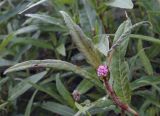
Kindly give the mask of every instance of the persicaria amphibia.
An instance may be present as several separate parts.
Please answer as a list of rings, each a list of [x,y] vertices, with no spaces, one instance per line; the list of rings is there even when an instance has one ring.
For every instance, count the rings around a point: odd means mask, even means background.
[[[97,69],[97,75],[100,77],[106,77],[108,74],[109,70],[107,66],[105,65],[100,65]]]

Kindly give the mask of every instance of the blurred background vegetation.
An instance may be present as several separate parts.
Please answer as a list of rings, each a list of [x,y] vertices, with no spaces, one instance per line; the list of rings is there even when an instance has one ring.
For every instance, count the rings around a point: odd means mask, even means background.
[[[57,59],[64,60],[84,68],[86,70],[96,76],[95,70],[87,63],[82,53],[80,53],[75,45],[72,41],[69,32],[59,11],[64,11],[68,13],[75,23],[79,25],[86,35],[94,41],[97,35],[105,34],[109,34],[110,36],[109,40],[111,45],[114,34],[119,26],[126,19],[125,10],[133,23],[133,24],[142,21],[147,21],[151,22],[152,26],[146,25],[142,26],[135,29],[130,36],[130,41],[127,50],[126,59],[129,64],[131,75],[129,79],[132,92],[132,98],[131,103],[134,108],[139,112],[141,116],[160,116],[160,43],[160,0],[134,0],[132,1],[134,5],[133,9],[123,9],[126,0],[122,0],[119,4],[121,8],[111,7],[108,0],[4,0],[0,2],[0,52],[0,71],[1,75],[0,79],[0,116],[51,116],[55,115],[72,116],[78,111],[84,115],[111,116],[117,116],[120,112],[110,99],[103,100],[106,93],[99,88],[94,86],[87,80],[71,72],[53,70],[53,69],[44,68],[28,69],[24,71],[11,73],[6,75],[3,74],[4,70],[13,65],[20,62],[35,59],[39,60],[46,59]],[[77,89],[81,95],[80,101],[75,105],[72,96],[72,92]],[[33,83],[23,82],[27,79]]]

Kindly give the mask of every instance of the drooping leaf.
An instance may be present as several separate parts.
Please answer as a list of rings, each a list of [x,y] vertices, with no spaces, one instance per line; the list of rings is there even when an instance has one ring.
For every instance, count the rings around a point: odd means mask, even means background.
[[[126,103],[129,103],[131,98],[131,93],[129,83],[129,69],[128,65],[125,61],[124,59],[126,52],[129,40],[129,35],[131,30],[128,30],[129,27],[130,29],[132,25],[130,19],[129,19],[121,24],[116,32],[113,42],[113,44],[119,43],[117,44],[119,44],[115,49],[112,55],[111,65],[110,70],[112,79],[113,77],[114,83],[114,89],[116,93],[121,100]],[[125,34],[127,35],[124,35]]]
[[[148,58],[145,53],[144,48],[143,50],[142,40],[138,40],[138,44],[137,48],[140,53],[139,52],[139,55],[140,59],[143,64],[145,70],[148,74],[149,75],[153,75],[153,69],[151,64]],[[141,51],[142,52],[140,52],[140,51]]]
[[[97,53],[96,49],[95,49],[93,44],[91,40],[85,35],[78,25],[75,24],[67,13],[63,11],[60,11],[60,12],[62,15],[69,30],[71,34],[72,38],[72,39],[77,46],[79,50],[83,53],[87,60],[93,67],[97,68],[101,63],[101,61],[99,55]]]
[[[29,68],[44,67],[53,68],[57,70],[62,70],[71,71],[77,74],[78,74],[94,83],[97,87],[98,86],[103,89],[103,87],[101,83],[98,79],[95,79],[95,77],[92,77],[94,76],[81,68],[68,62],[62,61],[60,60],[48,59],[46,60],[32,60],[20,63],[17,64],[7,69],[4,73],[4,74],[15,71],[23,70]]]
[[[74,107],[74,101],[70,93],[66,88],[61,81],[59,76],[57,76],[56,79],[56,86],[59,93],[68,104],[72,107]]]
[[[48,72],[45,71],[40,73],[39,73],[31,76],[27,78],[15,86],[12,90],[10,95],[8,99],[8,101],[11,101],[15,99],[24,93],[33,86],[27,82],[30,81],[33,83],[37,83],[41,78],[42,80],[43,76]]]
[[[55,102],[45,102],[41,104],[40,107],[51,112],[59,114],[63,116],[74,116],[75,112],[69,107]]]
[[[111,7],[116,7],[128,9],[132,9],[133,7],[133,5],[132,0],[122,0],[124,1],[120,0],[111,0],[107,1],[106,5],[113,6]]]

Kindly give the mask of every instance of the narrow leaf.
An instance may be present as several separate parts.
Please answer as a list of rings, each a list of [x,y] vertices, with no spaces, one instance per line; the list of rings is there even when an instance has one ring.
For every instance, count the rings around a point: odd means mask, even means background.
[[[8,99],[10,101],[14,100],[15,99],[24,93],[33,86],[29,84],[28,81],[31,81],[33,83],[37,83],[41,78],[42,80],[43,76],[48,72],[45,71],[40,73],[39,73],[31,76],[21,82],[12,89],[11,94]]]
[[[109,36],[104,34],[102,35],[100,35],[94,39],[94,43],[96,48],[103,54],[106,56],[108,55],[109,47]],[[95,41],[95,39],[96,39],[96,40]]]
[[[56,79],[56,86],[59,93],[64,99],[71,107],[74,107],[74,101],[68,90],[67,90],[61,81],[59,76],[57,76]]]
[[[88,80],[87,79],[83,79],[80,83],[76,88],[76,90],[77,90],[81,93],[79,94],[84,94],[85,93],[89,90],[94,86],[93,83],[92,83]]]
[[[132,91],[141,87],[149,85],[155,85],[160,84],[160,77],[158,76],[159,77],[153,76],[143,76],[145,77],[141,77],[141,78],[136,80],[131,83],[131,87]]]
[[[41,104],[40,107],[51,112],[56,113],[63,116],[74,116],[75,112],[69,107],[58,103],[52,102],[45,102]]]
[[[30,116],[32,106],[33,102],[35,96],[38,91],[36,90],[33,94],[27,105],[27,108],[26,108],[24,116]]]
[[[138,46],[137,46],[138,52],[140,52],[139,54],[140,59],[144,67],[144,68],[148,75],[153,75],[153,69],[152,66],[147,56],[146,56],[145,51],[144,52],[143,45],[142,45],[142,40],[138,40]],[[141,51],[141,52],[140,52]]]
[[[38,19],[44,22],[56,25],[62,26],[61,22],[62,24],[62,21],[54,17],[49,16],[44,14],[27,14],[24,16],[30,17],[34,19]]]
[[[30,82],[29,82],[33,87],[39,91],[43,92],[47,94],[55,99],[60,102],[63,103],[63,100],[61,98],[56,92],[49,89],[48,88],[41,85]]]
[[[77,45],[78,49],[83,53],[89,63],[96,68],[101,64],[101,61],[99,55],[97,53],[96,49],[95,49],[93,44],[91,40],[85,35],[78,25],[75,24],[72,20],[68,14],[63,11],[60,11],[60,12],[62,15],[68,28],[69,28],[72,38],[73,42]]]
[[[113,44],[118,44],[120,45],[116,47],[114,52],[113,53],[112,57],[110,70],[111,72],[111,77],[113,78],[114,82],[114,89],[116,93],[120,98],[123,102],[128,103],[130,102],[131,97],[131,93],[129,83],[129,69],[128,65],[125,61],[124,59],[126,52],[129,40],[129,35],[131,31],[132,30],[128,30],[129,27],[130,29],[132,25],[130,19],[129,19],[121,24],[116,32],[114,39]]]
[[[109,6],[122,8],[131,9],[133,8],[133,5],[132,0],[122,0],[124,1],[120,0],[110,0],[108,1],[107,1],[106,5],[110,5]]]
[[[1,52],[4,48],[5,50],[5,48],[8,44],[14,37],[15,34],[13,33],[11,34],[10,34],[4,39],[3,40],[0,45],[0,50]]]
[[[82,76],[83,77],[90,80],[90,81],[94,83],[94,85],[98,86],[103,89],[103,87],[101,83],[97,78],[96,80],[94,76],[93,78],[93,75],[84,70],[77,66],[67,62],[59,60],[48,59],[46,60],[33,60],[27,61],[20,63],[17,64],[11,67],[6,70],[5,70],[4,74],[11,72],[16,71],[22,70],[30,68],[43,67],[53,68],[58,70],[62,70],[71,71]]]

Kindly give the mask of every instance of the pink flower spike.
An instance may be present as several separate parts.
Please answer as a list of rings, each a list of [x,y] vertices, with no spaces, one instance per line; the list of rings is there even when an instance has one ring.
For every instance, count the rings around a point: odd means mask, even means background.
[[[100,77],[106,77],[109,71],[107,66],[105,65],[100,65],[97,69],[97,75]]]

